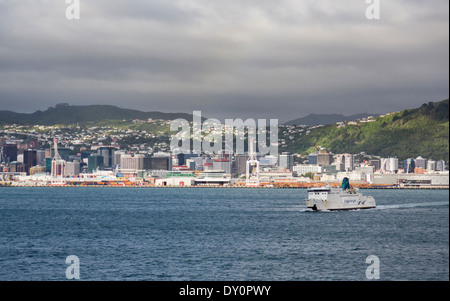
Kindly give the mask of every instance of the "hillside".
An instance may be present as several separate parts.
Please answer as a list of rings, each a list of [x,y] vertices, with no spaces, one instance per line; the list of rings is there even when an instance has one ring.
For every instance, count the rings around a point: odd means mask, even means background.
[[[362,114],[357,114],[349,116],[341,115],[343,114],[310,114],[304,117],[289,121],[284,124],[287,125],[305,125],[309,126],[320,125],[324,125],[333,124],[338,122],[349,121],[365,118],[372,116],[376,117],[380,114],[374,114],[360,113]]]
[[[334,153],[357,153],[364,152],[370,155],[395,156],[402,160],[407,158],[421,156],[436,159],[449,160],[449,99],[439,102],[423,104],[420,108],[406,110],[381,116],[372,122],[341,126],[334,124],[314,129],[308,134],[295,141],[289,143],[288,148],[290,152],[307,154],[311,152],[314,146],[321,146]]]
[[[49,108],[45,111],[38,111],[30,114],[24,113],[19,113],[8,111],[0,111],[0,123],[12,124],[11,123],[26,125],[43,125],[87,123],[104,121],[109,120],[128,120],[141,119],[145,120],[150,118],[154,119],[173,120],[178,118],[182,118],[188,120],[192,120],[192,115],[183,113],[142,112],[137,110],[125,109],[110,105],[69,106],[65,104],[61,104],[54,107]]]

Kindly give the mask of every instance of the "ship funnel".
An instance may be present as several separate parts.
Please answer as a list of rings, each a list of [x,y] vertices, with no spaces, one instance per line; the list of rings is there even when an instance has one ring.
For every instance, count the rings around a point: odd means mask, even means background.
[[[350,185],[349,180],[347,177],[345,177],[342,182],[341,188],[345,190],[348,189],[350,189]]]

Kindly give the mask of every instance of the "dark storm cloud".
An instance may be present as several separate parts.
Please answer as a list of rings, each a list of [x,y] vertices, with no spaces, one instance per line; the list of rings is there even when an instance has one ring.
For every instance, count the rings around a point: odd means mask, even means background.
[[[0,1],[0,110],[32,111],[63,102],[74,104],[106,103],[148,111],[155,110],[174,112],[200,110],[206,115],[224,118],[270,117],[284,120],[300,117],[312,112],[353,114],[362,112],[380,113],[418,106],[424,102],[448,98],[449,63],[448,0],[419,1],[381,0],[381,20],[370,21],[365,18],[366,1],[344,0],[337,1],[325,0],[307,1],[285,0],[188,0],[157,1],[81,0],[81,21],[69,21],[65,19],[66,4],[62,1]]]

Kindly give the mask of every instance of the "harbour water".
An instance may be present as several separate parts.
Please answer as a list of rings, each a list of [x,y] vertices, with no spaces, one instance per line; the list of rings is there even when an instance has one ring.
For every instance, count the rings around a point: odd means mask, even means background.
[[[373,195],[378,208],[341,212],[311,212],[305,206],[306,189],[252,189],[212,188],[192,189],[174,188],[168,189],[148,188],[144,189],[98,188],[25,188],[0,188],[0,280],[66,280],[66,256],[75,255],[80,259],[80,280],[221,281],[242,281],[366,280],[367,256],[374,255],[379,258],[380,280],[449,280],[449,190],[362,190],[364,195]]]

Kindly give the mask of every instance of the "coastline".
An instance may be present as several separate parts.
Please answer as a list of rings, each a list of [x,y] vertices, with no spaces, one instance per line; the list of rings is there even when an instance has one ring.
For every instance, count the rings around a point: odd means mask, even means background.
[[[188,186],[166,186],[144,185],[128,185],[124,186],[116,185],[63,185],[59,184],[49,185],[48,184],[44,185],[16,184],[6,185],[0,183],[0,188],[19,188],[23,187],[32,188],[143,188],[156,188],[160,189],[181,188],[201,189],[202,188],[217,188],[240,189],[307,189],[313,187],[317,187],[317,185],[305,186],[272,185],[253,186],[237,185],[210,185]],[[355,185],[356,188],[361,189],[370,189],[399,190],[449,190],[449,186],[405,186],[401,187],[388,185],[384,186],[377,185],[371,186],[364,185],[359,187]]]

